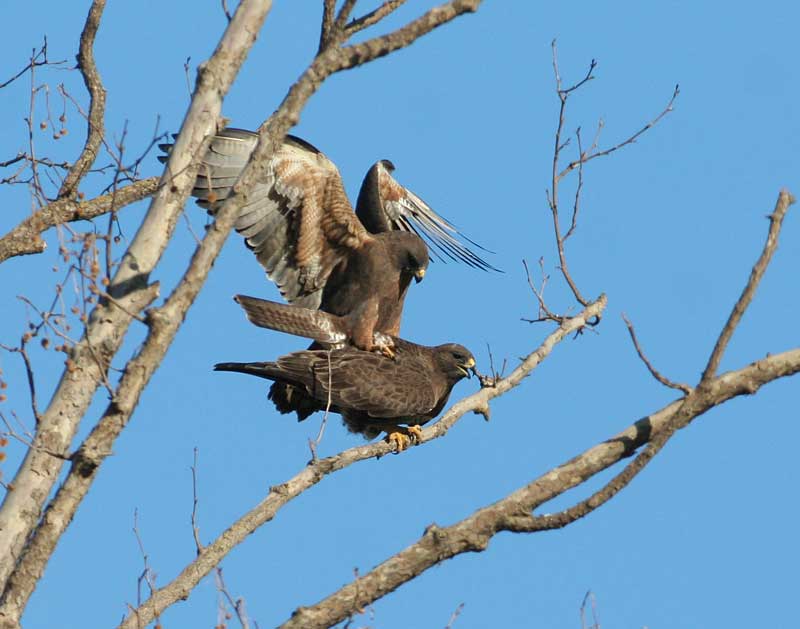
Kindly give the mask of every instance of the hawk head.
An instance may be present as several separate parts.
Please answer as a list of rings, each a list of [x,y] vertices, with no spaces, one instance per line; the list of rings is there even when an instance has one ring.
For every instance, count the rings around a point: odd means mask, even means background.
[[[435,347],[435,353],[436,361],[442,372],[446,374],[449,380],[454,383],[465,377],[470,377],[475,368],[476,362],[473,355],[468,349],[461,345],[452,343],[449,343]]]
[[[428,249],[423,240],[415,234],[398,231],[383,234],[389,242],[389,251],[395,265],[409,280],[412,276],[417,283],[423,279],[427,270],[430,261]]]

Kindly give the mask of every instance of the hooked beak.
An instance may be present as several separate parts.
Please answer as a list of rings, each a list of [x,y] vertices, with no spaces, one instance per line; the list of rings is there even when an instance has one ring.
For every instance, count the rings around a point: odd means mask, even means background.
[[[472,373],[475,372],[475,366],[476,364],[474,358],[471,357],[463,366],[459,364],[459,369],[463,372],[465,376],[471,379]]]
[[[422,281],[424,277],[426,272],[423,268],[417,270],[414,274],[415,282],[418,283]]]

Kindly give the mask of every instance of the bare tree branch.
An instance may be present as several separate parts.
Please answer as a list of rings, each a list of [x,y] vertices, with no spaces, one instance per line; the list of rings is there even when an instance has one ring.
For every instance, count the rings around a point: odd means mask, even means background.
[[[12,257],[44,252],[46,245],[40,235],[46,230],[57,225],[80,220],[88,220],[123,207],[152,195],[158,189],[158,178],[152,177],[121,188],[112,193],[103,195],[89,201],[77,202],[70,198],[63,198],[46,205],[23,221],[0,239],[0,263]]]
[[[66,60],[56,61],[50,61],[47,56],[48,50],[48,43],[45,35],[43,43],[38,52],[34,49],[34,53],[30,61],[18,72],[13,76],[0,84],[0,89],[4,88],[18,79],[33,68],[41,66],[52,65],[56,66],[66,63]]]
[[[335,18],[335,10],[336,0],[323,0],[323,13],[318,51],[319,54],[329,45],[333,32],[332,34]]]
[[[749,305],[778,245],[778,238],[782,224],[788,209],[797,199],[787,190],[782,190],[779,194],[773,213],[768,216],[770,223],[767,238],[762,252],[752,270],[747,283],[741,295],[737,301],[714,347],[700,381],[704,382],[714,376],[729,342],[744,313]]]
[[[582,163],[584,164],[598,157],[604,157],[630,144],[635,143],[640,136],[653,127],[659,122],[668,114],[674,110],[674,103],[680,93],[680,86],[676,85],[670,98],[665,108],[653,119],[647,123],[639,130],[624,140],[607,149],[596,152],[591,152],[597,145],[597,141],[593,142],[592,149],[585,155],[581,155],[580,159],[570,162],[559,174],[559,178],[562,178],[571,171],[578,167]]]
[[[201,155],[205,140],[215,128],[220,112],[222,96],[230,87],[271,6],[270,0],[244,0],[239,6],[214,55],[199,71],[197,88],[175,150],[170,157],[169,167],[180,175],[170,179],[170,185],[159,189],[141,226],[109,286],[108,293],[125,305],[127,311],[138,311],[157,295],[157,286],[148,285],[148,277],[165,249],[195,178],[197,167],[189,168],[194,156]],[[112,358],[118,350],[131,319],[125,310],[102,300],[91,313],[83,339],[70,350],[75,368],[65,372],[48,407],[43,413],[36,439],[49,450],[62,453],[66,451]],[[28,597],[8,590],[8,580],[31,532],[35,530],[44,504],[62,467],[51,457],[44,457],[37,448],[27,454],[12,483],[15,489],[7,493],[0,509],[0,556],[15,560],[0,562],[0,580],[4,593],[0,610],[0,626],[14,626],[21,611],[20,603]],[[41,573],[47,557],[39,557],[27,571],[31,575]],[[226,218],[221,211],[220,226],[230,226],[235,208],[231,208]],[[215,236],[213,245],[218,248],[225,237]],[[94,360],[91,347],[100,349],[99,360]]]
[[[132,629],[148,623],[160,612],[179,600],[185,599],[199,581],[211,571],[226,554],[260,526],[271,520],[284,505],[329,475],[358,462],[392,453],[395,447],[385,441],[349,448],[337,455],[310,462],[301,472],[283,483],[271,487],[268,495],[253,509],[244,515],[212,542],[205,546],[197,558],[185,567],[175,579],[153,593],[152,597],[136,610],[120,625],[118,629]],[[487,413],[489,401],[519,385],[552,351],[557,344],[585,325],[605,308],[606,298],[602,297],[574,318],[566,320],[506,378],[498,380],[493,387],[487,387],[453,405],[437,423],[423,430],[419,443],[424,443],[444,436],[455,423],[468,412]]]
[[[664,376],[653,366],[644,353],[638,341],[633,325],[623,312],[622,317],[626,325],[635,348],[638,355],[652,375],[656,380],[667,387],[679,390],[687,394],[691,393],[692,387],[682,383],[675,383]]]
[[[18,557],[15,569],[1,573],[6,583],[0,605],[0,627],[17,621],[53,549],[65,530],[115,440],[129,420],[140,395],[158,365],[203,282],[238,213],[242,190],[247,190],[259,174],[261,166],[298,118],[301,108],[328,75],[361,64],[405,46],[462,13],[475,10],[480,1],[457,0],[434,9],[394,33],[346,48],[330,48],[316,59],[291,90],[278,110],[262,128],[260,141],[229,198],[217,214],[216,220],[197,252],[186,275],[163,307],[150,312],[151,331],[139,355],[128,365],[106,413],[74,456],[68,477],[52,501],[38,527],[34,518],[7,537],[12,544],[21,544],[7,556]],[[220,100],[202,88],[213,87],[213,94],[224,94],[249,47],[270,5],[253,1],[240,4],[213,58],[199,71],[199,84],[183,129],[176,142],[167,167],[169,185],[160,187],[138,234],[128,250],[107,292],[125,306],[132,295],[142,294],[150,270],[154,267],[169,240],[188,189],[193,182],[197,167],[191,168],[192,156],[202,154],[203,139],[219,112]],[[102,314],[102,330],[115,336],[95,338],[93,345],[104,350],[98,361],[85,360],[96,382],[116,352],[128,322],[109,315],[123,309],[118,307]],[[95,389],[86,385],[80,402],[72,404],[75,419],[57,434],[64,442],[52,450],[59,452],[67,447]],[[0,514],[0,524],[24,504],[33,514],[42,506],[47,493],[9,503],[9,498],[22,492],[9,493]],[[49,474],[33,479],[29,475],[30,466],[23,463],[14,482],[51,487],[58,469],[52,465]],[[93,313],[87,329],[87,342],[91,340],[102,303]],[[237,60],[212,69],[220,51]],[[225,49],[240,36],[238,53]],[[59,400],[58,391],[42,422]],[[29,531],[34,531],[23,552],[21,548]],[[3,550],[4,530],[0,532],[0,555]],[[192,127],[196,117],[204,123]],[[72,351],[81,350],[83,340]]]
[[[348,37],[379,22],[406,2],[406,0],[387,0],[380,6],[371,12],[359,18],[355,19],[348,24],[346,28],[346,32]]]
[[[570,162],[563,170],[559,170],[562,151],[569,145],[570,139],[562,140],[566,118],[566,108],[569,97],[577,90],[593,79],[597,62],[592,59],[586,74],[580,81],[564,89],[559,68],[556,41],[551,44],[553,70],[556,82],[556,92],[560,103],[558,119],[554,141],[554,148],[551,173],[551,186],[547,194],[548,205],[551,211],[561,273],[577,302],[583,306],[588,303],[581,293],[569,270],[565,253],[565,243],[574,233],[577,227],[577,219],[580,206],[580,196],[583,185],[583,165],[596,158],[606,156],[627,145],[634,143],[638,137],[654,126],[665,116],[673,110],[674,101],[680,93],[677,85],[665,109],[641,129],[623,141],[603,151],[596,151],[598,140],[597,135],[588,150],[584,151],[579,127],[576,132],[578,147],[578,158]],[[559,212],[559,185],[562,179],[577,168],[578,178],[573,205],[570,226],[565,235],[562,235]],[[602,125],[602,120],[598,128],[598,136]]]
[[[800,372],[800,348],[768,357],[737,371],[726,373],[712,380],[704,391],[694,393],[694,401],[687,405],[683,398],[638,421],[622,432],[561,465],[491,505],[481,508],[468,517],[449,527],[429,526],[419,541],[404,549],[369,572],[313,606],[298,608],[287,622],[281,625],[282,629],[329,627],[345,619],[351,614],[391,592],[431,567],[459,554],[485,550],[493,536],[502,531],[519,532],[533,532],[561,527],[590,512],[611,497],[605,495],[561,516],[531,516],[533,510],[629,456],[647,442],[673,434],[675,425],[684,426],[711,408],[740,395],[750,395],[768,382]],[[621,488],[614,485],[606,491],[612,495]]]
[[[104,124],[106,93],[95,63],[93,49],[95,38],[107,0],[93,0],[80,40],[79,50],[77,58],[80,71],[90,98],[90,102],[86,142],[80,156],[71,167],[59,190],[59,198],[73,196],[78,183],[94,163],[104,135]]]
[[[696,388],[686,387],[684,397],[633,424],[624,431],[565,463],[491,505],[480,509],[464,520],[444,529],[431,525],[420,540],[314,606],[298,608],[282,628],[308,628],[332,626],[444,560],[465,552],[479,552],[486,549],[492,537],[500,531],[531,532],[561,528],[587,515],[607,502],[629,484],[663,448],[673,435],[710,409],[738,396],[754,394],[766,383],[800,372],[800,347],[753,363],[741,369],[716,377],[704,375]],[[770,229],[764,249],[734,310],[739,316],[732,316],[721,331],[717,345],[724,347],[723,338],[730,338],[765,271],[775,249],[785,213],[794,199],[789,192],[783,190],[771,218]],[[559,513],[534,516],[533,510],[631,455],[644,444],[646,448],[616,476],[589,497]],[[644,357],[631,331],[640,355],[655,375],[655,371]]]

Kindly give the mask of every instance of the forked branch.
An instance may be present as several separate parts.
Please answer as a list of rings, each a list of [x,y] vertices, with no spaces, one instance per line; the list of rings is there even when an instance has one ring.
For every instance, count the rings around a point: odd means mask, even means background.
[[[738,396],[754,394],[765,384],[800,372],[800,348],[762,359],[736,371],[703,378],[696,388],[671,383],[658,374],[643,355],[629,326],[639,354],[659,381],[684,391],[685,396],[631,425],[627,429],[566,462],[491,505],[481,508],[457,524],[444,528],[431,525],[417,542],[396,554],[372,570],[313,606],[298,608],[282,628],[311,628],[332,626],[445,560],[466,552],[480,552],[486,549],[492,537],[502,531],[528,533],[564,527],[584,517],[606,503],[630,483],[664,447],[675,433],[712,408]],[[724,347],[723,338],[729,338],[748,303],[771,258],[785,213],[794,198],[786,191],[782,191],[771,220],[767,243],[734,310],[740,317],[728,321],[720,334],[718,345]],[[620,472],[600,489],[571,507],[555,514],[534,515],[533,511],[635,453],[642,446],[646,447]],[[502,379],[498,384],[501,389],[506,383]]]
[[[787,190],[782,190],[779,194],[774,210],[768,217],[769,221],[769,227],[766,241],[761,254],[753,268],[743,291],[736,303],[714,347],[700,381],[705,382],[714,376],[730,340],[741,319],[752,300],[756,291],[778,245],[778,238],[784,219],[789,208],[797,199]]]
[[[673,109],[674,102],[680,92],[677,85],[665,109],[638,131],[619,143],[607,149],[598,150],[599,134],[604,123],[600,122],[594,139],[588,149],[584,149],[580,126],[576,131],[578,157],[567,164],[566,168],[560,169],[562,152],[570,145],[570,139],[563,140],[566,118],[566,110],[569,97],[578,90],[594,79],[594,71],[597,66],[596,60],[592,60],[585,76],[570,87],[563,87],[558,61],[557,47],[554,39],[552,43],[552,62],[556,85],[556,91],[559,102],[558,122],[555,134],[550,188],[547,192],[547,202],[551,211],[559,261],[559,268],[576,301],[582,306],[586,306],[588,302],[579,289],[570,272],[565,254],[565,243],[575,233],[580,205],[580,197],[583,185],[583,165],[596,158],[607,156],[627,145],[634,143],[638,137],[654,126]],[[566,233],[562,235],[560,211],[559,184],[568,174],[577,169],[578,177],[569,225]],[[551,318],[557,321],[558,317]]]

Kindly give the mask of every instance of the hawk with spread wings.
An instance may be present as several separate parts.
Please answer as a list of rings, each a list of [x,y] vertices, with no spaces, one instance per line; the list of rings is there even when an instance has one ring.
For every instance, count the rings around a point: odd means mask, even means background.
[[[273,362],[221,363],[215,365],[214,370],[240,372],[283,383],[303,392],[319,404],[319,409],[327,408],[342,415],[345,424],[351,431],[373,438],[383,431],[387,432],[387,439],[400,452],[414,440],[418,441],[421,435],[420,426],[438,415],[446,403],[455,384],[463,378],[470,376],[475,367],[474,357],[465,347],[452,343],[429,347],[395,339],[395,358],[349,346],[325,350],[305,350],[286,355]]]
[[[373,349],[373,332],[398,335],[404,299],[412,278],[420,282],[429,264],[429,251],[422,236],[431,244],[431,253],[486,270],[494,268],[458,239],[461,235],[455,227],[392,177],[393,164],[383,159],[372,166],[362,184],[355,213],[347,197],[337,167],[318,149],[301,139],[289,135],[270,160],[260,181],[249,191],[235,226],[286,300],[291,304],[352,318],[352,343],[365,350]],[[227,197],[257,144],[258,134],[229,127],[218,133],[212,140],[199,171],[192,194],[198,198],[198,204],[213,213]],[[162,145],[168,152],[171,145]]]

